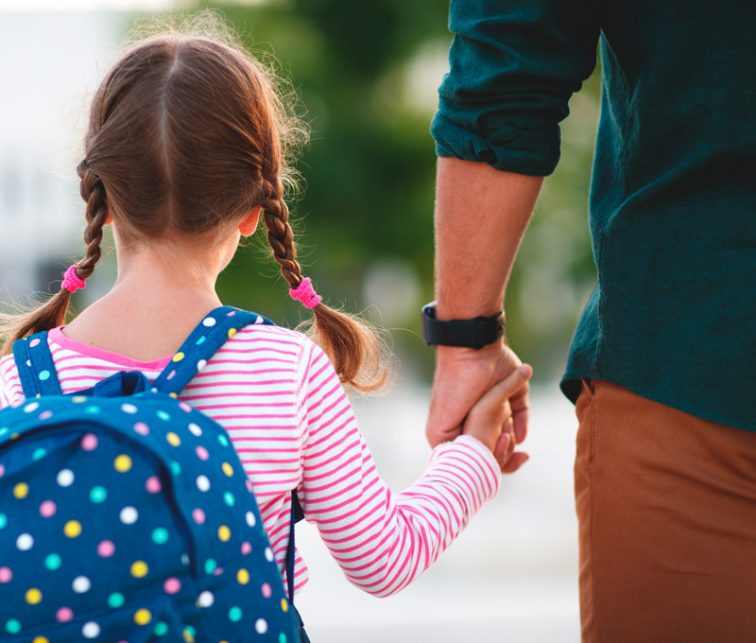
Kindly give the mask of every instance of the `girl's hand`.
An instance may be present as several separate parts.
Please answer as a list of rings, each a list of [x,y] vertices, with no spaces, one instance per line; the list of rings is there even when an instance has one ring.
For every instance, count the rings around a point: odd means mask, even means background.
[[[525,388],[532,374],[532,368],[525,364],[517,367],[508,376],[491,387],[473,406],[464,421],[462,429],[463,434],[473,436],[489,448],[496,458],[503,472],[512,473],[525,463],[529,456],[522,452],[513,452],[516,444],[510,399],[517,396],[518,392]]]

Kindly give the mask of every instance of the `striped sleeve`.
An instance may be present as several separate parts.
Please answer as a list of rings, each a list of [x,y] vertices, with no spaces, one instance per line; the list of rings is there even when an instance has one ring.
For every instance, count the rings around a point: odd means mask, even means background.
[[[333,366],[319,347],[310,345],[308,364],[300,393],[300,412],[307,431],[303,454],[303,477],[299,493],[306,519],[316,525],[324,542],[350,582],[366,592],[378,596],[388,596],[402,590],[429,567],[459,534],[482,505],[498,493],[501,477],[496,461],[484,445],[471,436],[463,436],[434,450],[428,467],[415,484],[401,493],[394,494],[378,474],[374,460],[356,423],[352,408]]]
[[[10,406],[15,399],[22,399],[22,394],[18,375],[13,358],[10,354],[0,359],[0,409]]]

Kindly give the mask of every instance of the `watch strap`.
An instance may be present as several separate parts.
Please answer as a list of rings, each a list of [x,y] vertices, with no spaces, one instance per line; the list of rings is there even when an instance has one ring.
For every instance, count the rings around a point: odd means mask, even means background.
[[[503,311],[491,317],[477,317],[469,319],[443,320],[436,319],[436,306],[434,301],[423,307],[423,333],[426,344],[474,348],[479,349],[498,340],[504,335],[505,323]]]

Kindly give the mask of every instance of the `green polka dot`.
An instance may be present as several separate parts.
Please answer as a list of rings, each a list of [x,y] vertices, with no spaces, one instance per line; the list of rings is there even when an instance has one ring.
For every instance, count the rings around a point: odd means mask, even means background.
[[[59,569],[62,563],[61,557],[58,554],[52,553],[45,558],[45,567],[49,570],[53,571]]]
[[[183,631],[186,634],[193,638],[196,636],[196,631],[194,627],[192,626],[186,626]]]
[[[97,414],[101,411],[100,407],[96,406],[92,405],[94,406],[87,406],[84,410],[85,413],[90,414]]]
[[[167,624],[163,622],[159,622],[154,626],[153,632],[155,636],[161,637],[168,633],[169,628]]]
[[[39,374],[39,379],[42,381],[46,381],[50,378],[51,374],[49,370],[41,370]]]
[[[5,628],[8,633],[13,634],[18,634],[21,630],[21,623],[15,619],[11,619],[6,622]]]
[[[235,499],[234,494],[228,491],[223,494],[224,501],[227,506],[231,507],[235,505]]]
[[[152,539],[154,543],[159,544],[163,544],[167,542],[169,538],[169,534],[167,530],[161,527],[155,529],[152,533]]]
[[[118,608],[122,607],[125,601],[124,595],[118,592],[115,592],[110,595],[107,600],[108,605],[112,608]]]
[[[242,618],[243,614],[241,608],[235,606],[230,608],[228,615],[229,619],[233,622],[239,622]]]
[[[40,447],[35,450],[32,455],[32,459],[36,461],[42,458],[46,455],[47,451],[45,448]]]
[[[282,632],[282,633],[279,634],[279,638],[278,639],[279,643],[287,643],[288,640],[286,634]]]
[[[206,340],[206,336],[202,336],[196,341],[196,345],[200,345],[204,343]]]
[[[221,445],[225,447],[229,444],[228,438],[224,435],[218,435],[218,440]]]
[[[7,516],[4,514],[0,513],[0,529],[1,529],[5,528],[8,522]]]
[[[157,417],[162,420],[166,421],[170,420],[170,415],[166,412],[162,410],[158,410],[160,411],[157,411]]]
[[[90,492],[90,500],[94,503],[101,503],[105,501],[107,497],[107,492],[105,488],[101,486],[94,486]]]
[[[208,574],[212,574],[215,570],[217,567],[217,562],[213,559],[208,559],[205,563],[205,572]]]
[[[170,465],[171,470],[173,474],[173,475],[178,476],[181,472],[181,468],[180,464],[176,461],[172,461]]]

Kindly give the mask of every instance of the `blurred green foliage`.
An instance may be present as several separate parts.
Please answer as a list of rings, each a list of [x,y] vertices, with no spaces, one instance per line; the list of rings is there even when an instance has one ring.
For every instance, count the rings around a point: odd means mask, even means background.
[[[393,330],[394,346],[411,370],[430,376],[434,355],[419,338],[419,305],[433,297],[433,213],[435,154],[428,128],[451,37],[447,29],[448,2],[441,0],[382,0],[374,3],[349,0],[306,0],[248,5],[202,2],[195,9],[212,8],[221,13],[253,53],[272,53],[278,61],[278,72],[290,80],[299,96],[313,135],[297,164],[307,186],[292,211],[305,270],[330,303],[361,311],[373,302],[363,300],[363,281],[373,262],[389,259],[406,262],[419,278],[419,299],[399,326],[412,332]],[[572,114],[563,125],[562,163],[547,183],[511,279],[506,303],[510,345],[543,376],[558,377],[577,317],[593,283],[595,273],[587,235],[587,196],[599,91],[597,73],[572,100]],[[226,302],[263,312],[282,323],[295,324],[305,313],[285,296],[286,287],[264,245],[264,235],[258,233],[257,249],[240,251],[219,282],[220,295]]]

